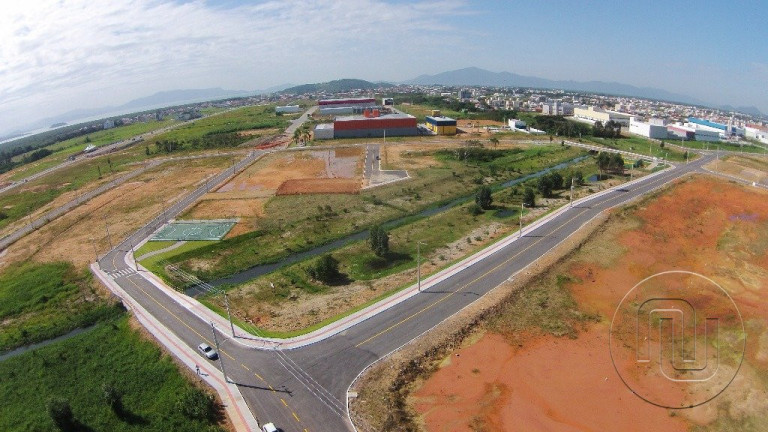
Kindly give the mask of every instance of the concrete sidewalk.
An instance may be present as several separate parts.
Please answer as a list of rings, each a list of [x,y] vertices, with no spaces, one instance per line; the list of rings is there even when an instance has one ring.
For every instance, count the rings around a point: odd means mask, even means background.
[[[245,401],[236,385],[228,382],[219,369],[215,368],[214,363],[202,362],[187,345],[139,304],[133,301],[111,277],[100,269],[97,264],[93,263],[90,268],[93,273],[116,295],[121,299],[126,308],[130,310],[142,325],[173,355],[196,374],[199,367],[199,377],[213,388],[219,395],[223,403],[228,416],[237,431],[259,432],[259,425]]]

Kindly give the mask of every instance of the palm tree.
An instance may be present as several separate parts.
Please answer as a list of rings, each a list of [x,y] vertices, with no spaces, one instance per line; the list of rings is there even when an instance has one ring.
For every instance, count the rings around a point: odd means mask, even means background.
[[[298,143],[298,142],[301,138],[301,131],[298,129],[296,129],[293,134],[293,141],[294,145]]]

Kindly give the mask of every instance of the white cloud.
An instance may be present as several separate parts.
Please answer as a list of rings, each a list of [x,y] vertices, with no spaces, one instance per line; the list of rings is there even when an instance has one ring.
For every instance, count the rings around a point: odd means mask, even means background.
[[[178,3],[143,0],[128,2],[81,0],[14,2],[0,14],[0,132],[14,129],[38,118],[74,109],[116,104],[160,90],[196,87],[220,87],[236,89],[256,89],[287,82],[317,81],[345,77],[404,79],[423,69],[427,58],[438,62],[447,52],[434,47],[462,44],[462,34],[446,22],[446,18],[469,12],[464,1],[429,1],[397,3],[369,0],[344,1],[320,0],[248,2],[236,7],[215,7],[201,1]]]

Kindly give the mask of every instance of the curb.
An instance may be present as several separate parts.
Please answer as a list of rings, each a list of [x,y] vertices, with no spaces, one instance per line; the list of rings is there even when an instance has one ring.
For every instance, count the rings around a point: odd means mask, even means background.
[[[220,371],[208,362],[201,362],[199,358],[191,355],[191,349],[187,347],[185,343],[144,309],[138,302],[133,302],[132,298],[110,277],[100,269],[96,263],[91,263],[90,269],[104,285],[119,298],[125,306],[152,335],[162,345],[175,357],[195,373],[198,366],[201,372],[200,377],[217,392],[223,403],[228,416],[237,431],[250,432],[259,430],[259,425],[236,385],[228,382]]]
[[[255,336],[233,323],[234,330],[233,341],[245,347],[257,349],[294,349],[310,345],[328,338],[364,321],[420,293],[417,283],[406,288],[365,308],[309,333],[291,338],[268,338]],[[142,276],[168,295],[176,300],[178,304],[187,309],[204,322],[213,322],[222,329],[230,328],[230,322],[195,299],[182,294],[171,288],[156,275],[139,265],[139,272],[143,272]],[[467,257],[445,269],[422,280],[422,290],[426,290],[506,247],[518,240],[519,229],[497,242]],[[670,167],[626,183],[620,184],[572,202],[574,208],[607,194],[634,184],[647,181],[676,168],[672,164]],[[523,233],[536,229],[569,210],[572,206],[566,205],[524,228]],[[128,261],[128,255],[124,255],[126,265],[133,267]]]

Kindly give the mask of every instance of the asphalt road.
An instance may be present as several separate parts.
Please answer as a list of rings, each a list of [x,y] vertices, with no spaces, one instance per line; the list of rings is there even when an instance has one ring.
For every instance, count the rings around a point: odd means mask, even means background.
[[[697,160],[652,177],[643,179],[627,188],[612,191],[566,211],[530,232],[525,231],[522,238],[425,291],[329,338],[305,347],[287,350],[246,348],[232,340],[227,329],[220,329],[217,335],[227,376],[237,383],[244,398],[260,422],[272,421],[285,432],[298,431],[338,431],[351,430],[346,408],[347,389],[361,371],[375,361],[429,330],[536,260],[605,209],[613,207],[650,192],[688,173],[701,170],[703,165],[714,159],[714,155],[704,155]],[[134,271],[124,263],[131,244],[136,244],[203,194],[206,188],[201,188],[167,209],[165,213],[124,241],[100,261],[101,265],[129,295],[185,342],[193,352],[201,341],[214,345],[211,326],[157,288],[141,274]],[[239,163],[235,169],[246,166],[260,154],[256,152]],[[230,169],[208,183],[216,184],[233,173]]]

